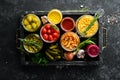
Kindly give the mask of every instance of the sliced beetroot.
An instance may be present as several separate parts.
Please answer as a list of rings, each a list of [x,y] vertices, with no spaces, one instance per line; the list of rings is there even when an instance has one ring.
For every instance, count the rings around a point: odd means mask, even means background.
[[[97,57],[99,54],[100,49],[99,48],[96,44],[91,44],[86,47],[87,54],[91,57]]]

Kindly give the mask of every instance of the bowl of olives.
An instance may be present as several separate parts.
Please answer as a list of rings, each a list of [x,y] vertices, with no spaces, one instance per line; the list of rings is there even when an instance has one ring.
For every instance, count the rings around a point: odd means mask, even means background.
[[[28,14],[24,16],[22,20],[22,24],[25,30],[30,32],[34,32],[38,30],[40,28],[41,24],[41,22],[38,16],[34,14]]]

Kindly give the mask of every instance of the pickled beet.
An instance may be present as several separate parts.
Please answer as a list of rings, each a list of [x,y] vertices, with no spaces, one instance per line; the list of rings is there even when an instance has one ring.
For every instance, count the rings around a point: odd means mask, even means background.
[[[87,54],[91,57],[97,57],[99,54],[100,49],[99,48],[96,44],[91,44],[86,47]]]

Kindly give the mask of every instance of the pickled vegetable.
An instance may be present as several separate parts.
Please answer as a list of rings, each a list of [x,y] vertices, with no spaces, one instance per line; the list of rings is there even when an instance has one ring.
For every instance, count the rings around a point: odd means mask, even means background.
[[[24,29],[30,32],[35,32],[36,31],[40,28],[41,24],[41,22],[39,18],[34,14],[28,14],[23,18],[22,22],[22,26],[23,24]]]
[[[29,35],[24,38],[25,39],[20,39],[23,43],[23,45],[26,51],[30,53],[35,53],[39,52],[42,48],[43,47],[43,43],[39,36],[40,35],[34,34],[29,34]]]

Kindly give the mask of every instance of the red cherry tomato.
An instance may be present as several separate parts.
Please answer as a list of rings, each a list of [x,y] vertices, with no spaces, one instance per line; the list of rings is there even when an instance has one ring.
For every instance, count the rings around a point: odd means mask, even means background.
[[[57,32],[59,35],[60,31],[58,30],[54,31]]]
[[[49,28],[47,31],[48,34],[51,34],[51,30]]]
[[[51,28],[51,32],[54,33],[55,31],[55,29],[53,28]]]
[[[49,41],[53,41],[53,39],[52,35],[48,35],[48,37]]]
[[[51,28],[50,24],[46,24],[45,27],[45,28],[50,29]]]
[[[48,40],[48,35],[47,34],[43,34],[43,38],[46,40]]]
[[[48,30],[44,27],[42,30],[42,32],[44,35],[47,31]]]
[[[57,38],[55,37],[53,38],[54,42]]]
[[[58,37],[59,35],[59,34],[55,32],[55,33],[52,34],[53,37]]]

